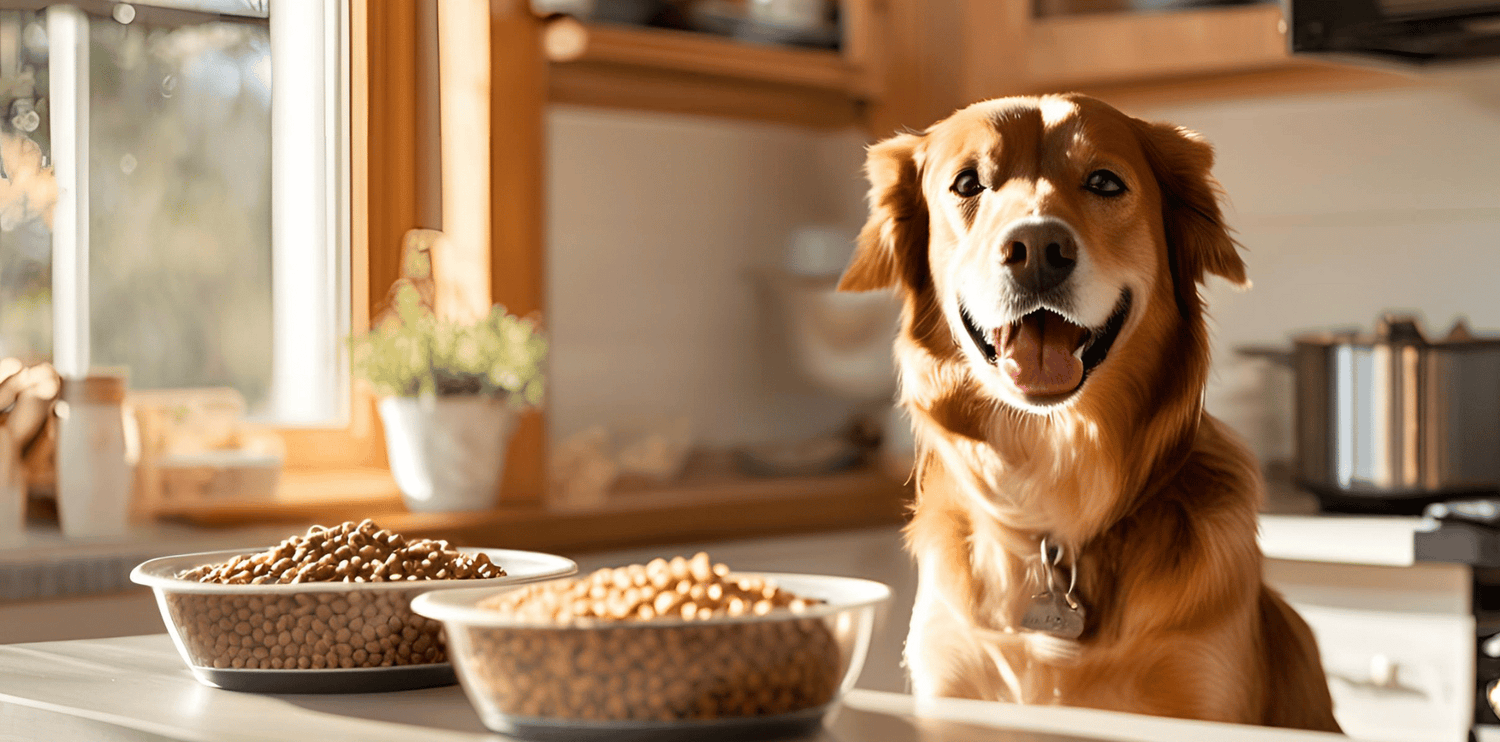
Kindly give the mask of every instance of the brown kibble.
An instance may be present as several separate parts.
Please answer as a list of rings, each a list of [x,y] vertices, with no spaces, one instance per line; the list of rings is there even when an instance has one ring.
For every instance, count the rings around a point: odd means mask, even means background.
[[[399,535],[349,522],[337,527],[310,527],[305,538],[294,536],[265,551],[250,555],[238,555],[219,565],[205,565],[179,574],[181,579],[228,584],[302,583],[316,581],[372,582],[377,574],[386,575],[384,579],[474,579],[500,576],[505,574],[483,554],[469,555],[454,549],[445,541],[420,540],[408,543]],[[403,562],[402,554],[411,558]]]
[[[310,591],[281,595],[262,593],[234,595],[169,594],[166,602],[193,664],[220,668],[305,669],[423,663],[446,659],[440,640],[441,625],[410,613],[408,591],[331,593]],[[485,555],[460,552],[444,541],[422,540],[408,541],[365,522],[331,527],[316,526],[260,553],[235,556],[218,565],[205,565],[180,573],[179,579],[226,584],[297,584],[338,580],[351,583],[385,580],[390,565],[406,565],[397,576],[404,580],[465,579],[500,576],[505,573]],[[421,560],[427,561],[428,569],[418,572]],[[355,662],[355,651],[363,652],[361,662]]]

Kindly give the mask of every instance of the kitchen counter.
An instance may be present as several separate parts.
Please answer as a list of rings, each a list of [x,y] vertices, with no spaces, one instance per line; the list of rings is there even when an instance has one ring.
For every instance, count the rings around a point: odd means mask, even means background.
[[[0,646],[0,730],[24,740],[169,740],[228,742],[300,739],[357,739],[367,742],[502,740],[484,729],[458,686],[382,694],[354,695],[260,695],[219,690],[200,685],[185,668],[165,634],[119,638]],[[831,742],[930,742],[988,740],[1023,742],[1086,742],[1091,740],[1170,742],[1316,742],[1343,738],[1336,735],[1204,722],[1194,722],[1112,712],[941,699],[924,703],[902,694],[855,689],[818,734],[806,739]]]
[[[54,530],[34,529],[23,544],[0,548],[0,644],[138,634],[160,627],[149,592],[128,582],[128,570],[144,560],[168,554],[255,547],[275,543],[299,528],[284,525],[220,530],[165,524],[133,531],[124,537],[92,541],[68,541]],[[563,552],[579,561],[583,569],[645,561],[663,553],[688,553],[705,548],[724,561],[750,569],[838,574],[864,577],[892,583],[901,595],[905,579],[914,582],[897,527],[691,544],[672,544],[627,550]],[[1405,568],[1422,561],[1414,543],[1436,525],[1428,519],[1408,518],[1263,514],[1260,519],[1260,543],[1266,556],[1273,559]],[[1469,545],[1492,543],[1500,549],[1500,539],[1474,537]],[[98,622],[93,616],[111,614],[112,622]]]
[[[239,529],[202,529],[175,523],[135,529],[121,537],[83,541],[67,541],[52,527],[33,527],[19,544],[0,544],[0,603],[108,593],[131,589],[127,574],[138,563],[164,555],[238,548],[265,547],[302,528],[284,525]],[[1416,561],[1413,544],[1417,534],[1434,530],[1436,522],[1418,517],[1389,517],[1331,516],[1268,513],[1260,515],[1260,542],[1267,557],[1280,559],[1408,567]]]
[[[117,592],[131,588],[127,575],[135,565],[153,558],[174,554],[241,548],[260,547],[280,541],[295,529],[284,525],[229,529],[205,529],[181,524],[163,523],[134,526],[122,535],[87,539],[68,539],[61,534],[56,523],[32,522],[16,541],[0,541],[0,603]]]
[[[1261,518],[1261,540],[1268,556],[1267,576],[1313,623],[1334,670],[1353,681],[1333,687],[1350,706],[1343,723],[1370,738],[1392,742],[1460,742],[1472,713],[1472,695],[1463,691],[1465,677],[1473,677],[1474,619],[1469,614],[1469,576],[1463,565],[1415,563],[1414,541],[1422,524],[1420,520],[1269,515]],[[891,586],[895,597],[878,621],[853,703],[905,693],[907,686],[900,655],[915,593],[916,572],[895,527],[573,554],[583,570],[648,561],[651,557],[707,550],[715,559],[747,571],[810,572],[880,580]],[[0,603],[0,643],[29,642],[16,650],[27,657],[49,647],[84,647],[89,661],[104,655],[110,638],[163,631],[151,592],[136,587],[111,604],[104,598]],[[1372,655],[1381,652],[1400,664],[1407,684],[1417,683],[1423,693],[1372,695],[1359,679],[1368,675]],[[178,673],[174,692],[198,705],[222,694],[195,684],[161,636],[156,637],[164,651],[158,670]],[[0,697],[5,690],[17,654],[0,651]],[[394,704],[428,703],[423,693],[379,697]],[[893,718],[908,700],[880,720],[882,725],[910,730],[913,725]],[[298,708],[328,700],[293,698],[282,701]],[[478,732],[477,722],[459,695],[447,701],[462,708]],[[8,730],[7,711],[0,703],[0,730]],[[1433,734],[1415,733],[1440,722],[1446,726]],[[968,706],[941,706],[961,716]],[[890,739],[860,734],[844,740]],[[83,642],[36,643],[58,639],[87,639]],[[916,736],[909,739],[947,739]]]
[[[139,526],[119,537],[77,541],[65,539],[54,524],[31,523],[19,542],[0,542],[0,603],[110,593],[132,589],[126,576],[135,563],[170,554],[270,545],[306,527],[286,524],[231,528],[206,528],[168,523]],[[1271,471],[1266,478],[1267,497],[1260,523],[1260,543],[1267,557],[1292,560],[1407,567],[1419,560],[1413,545],[1419,534],[1435,531],[1437,522],[1417,517],[1319,516],[1315,499],[1284,476]],[[530,548],[524,543],[480,543],[470,539],[455,542],[468,545]],[[579,549],[562,549],[573,556]],[[1494,548],[1500,555],[1500,538]]]
[[[68,540],[58,532],[57,523],[31,523],[17,542],[0,540],[0,615],[6,605],[60,598],[135,592],[126,575],[135,564],[164,555],[270,545],[306,527],[288,523],[209,528],[179,523],[158,523],[136,526],[122,536],[87,540]],[[1414,545],[1420,534],[1429,534],[1438,528],[1435,521],[1417,517],[1320,516],[1315,498],[1292,481],[1284,466],[1271,466],[1266,471],[1266,499],[1260,519],[1260,543],[1267,557],[1278,559],[1387,566],[1409,566],[1421,560],[1476,562],[1468,555],[1477,553],[1500,566],[1500,538],[1487,538],[1485,534],[1460,533],[1437,550],[1420,555]],[[579,525],[561,520],[546,526],[521,519],[503,529],[505,541],[473,534],[494,532],[494,526],[476,530],[468,537],[455,537],[460,545],[536,548],[574,556],[599,554],[608,545],[579,536],[566,537],[555,534],[547,539],[588,544],[576,549],[557,549],[527,542],[524,537],[536,539],[538,530],[565,530]],[[730,517],[754,520],[754,514],[737,512],[722,493],[700,482],[690,497]],[[389,527],[425,532],[437,527],[431,522],[424,531],[419,522],[423,517],[462,521],[457,517],[404,514],[409,522]],[[639,511],[599,513],[601,517],[643,519],[642,529],[661,519]],[[827,522],[859,527],[862,521],[836,509],[821,515]],[[685,533],[702,535],[699,515],[685,516]],[[766,493],[786,486],[784,480],[771,479]],[[742,540],[713,539],[722,543],[752,543],[770,539]],[[901,497],[881,494],[899,510]],[[641,494],[618,497],[622,501],[641,498]],[[679,533],[667,540],[690,538]],[[35,640],[67,637],[46,635]],[[869,531],[894,532],[886,527]],[[896,515],[879,522],[897,521]],[[822,538],[826,532],[807,537]]]

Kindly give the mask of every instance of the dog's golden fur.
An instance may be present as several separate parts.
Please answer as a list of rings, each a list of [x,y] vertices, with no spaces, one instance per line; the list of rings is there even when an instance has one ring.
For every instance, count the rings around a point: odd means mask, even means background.
[[[1131,118],[1102,103],[1079,95],[997,100],[976,104],[918,134],[900,134],[870,148],[871,213],[841,288],[859,291],[896,286],[904,298],[903,324],[897,343],[902,403],[911,415],[918,443],[917,498],[906,538],[919,567],[918,597],[905,653],[914,691],[920,695],[1063,704],[1190,718],[1337,731],[1314,640],[1306,625],[1263,581],[1256,517],[1262,486],[1253,457],[1228,429],[1201,409],[1210,349],[1199,287],[1209,273],[1243,285],[1245,269],[1222,219],[1209,146],[1189,131]],[[1091,262],[1089,291],[1133,291],[1135,298],[1109,355],[1063,404],[1035,404],[986,363],[960,329],[956,298],[994,263],[995,238],[1008,223],[1041,215],[1066,221]],[[1084,634],[1076,641],[1020,629],[1020,617],[1038,586],[1039,540],[1044,536],[1075,557],[1078,589],[1088,613]],[[1117,171],[1130,190],[1128,199],[1100,199],[1078,186],[1094,167]],[[949,190],[956,171],[976,167],[987,181],[982,199],[964,201]]]

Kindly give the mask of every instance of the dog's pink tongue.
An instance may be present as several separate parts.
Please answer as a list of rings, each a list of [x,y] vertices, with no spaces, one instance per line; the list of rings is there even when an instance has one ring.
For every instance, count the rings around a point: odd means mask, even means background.
[[[1081,341],[1084,329],[1047,310],[1040,310],[1025,317],[1017,323],[1000,331],[997,346],[1003,355],[1002,366],[1022,393],[1042,396],[1063,394],[1073,391],[1082,382],[1083,364],[1073,353]]]

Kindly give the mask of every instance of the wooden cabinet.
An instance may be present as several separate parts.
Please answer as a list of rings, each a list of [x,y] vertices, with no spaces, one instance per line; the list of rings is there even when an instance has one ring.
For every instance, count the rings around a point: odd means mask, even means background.
[[[1037,16],[1030,0],[888,0],[873,17],[874,33],[881,34],[883,53],[874,66],[882,73],[881,98],[871,101],[866,122],[871,133],[880,136],[901,127],[921,127],[972,101],[1009,95],[1072,91],[1095,95],[1127,110],[1180,102],[1299,93],[1346,91],[1416,84],[1410,77],[1292,56],[1287,51],[1281,7],[1272,4],[1152,11],[1098,10],[1107,3],[1067,2],[1083,12]]]
[[[567,42],[553,41],[543,46],[561,46],[549,68],[548,92],[551,102],[719,116],[832,128],[859,124],[862,102],[874,94],[867,69],[844,52],[751,44],[704,34],[674,30],[578,23],[569,19],[553,19],[543,33],[552,38],[568,35]]]
[[[1413,84],[1410,79],[1398,75],[1289,55],[1281,6],[1277,3],[1143,12],[1121,11],[1048,15],[1033,15],[1028,2],[993,2],[989,0],[961,0],[965,21],[964,96],[972,100],[1011,94],[1075,90],[1102,97],[1125,109],[1177,102],[1308,92],[1329,92]]]
[[[1358,739],[1380,742],[1464,742],[1475,717],[1476,623],[1471,606],[1471,569],[1465,564],[1419,563],[1403,567],[1293,561],[1267,559],[1264,570],[1265,578],[1299,613],[1315,634],[1333,698],[1335,715],[1346,734]]]
[[[846,0],[842,5],[842,38],[839,50],[758,44],[705,33],[602,23],[586,23],[562,16],[543,19],[541,48],[548,59],[548,99],[552,102],[718,116],[833,128],[860,124],[863,104],[878,96],[878,71],[873,66],[872,6],[865,0]]]
[[[1038,15],[1031,0],[842,0],[843,42],[839,51],[756,44],[708,34],[577,21],[563,16],[537,20],[538,50],[545,59],[547,100],[553,102],[707,115],[825,127],[860,126],[875,137],[903,127],[919,128],[972,101],[1007,95],[1075,90],[1096,95],[1128,108],[1194,100],[1308,92],[1328,92],[1414,84],[1409,77],[1288,55],[1281,6],[1262,4],[1139,12],[1118,9],[1120,2],[1050,2],[1044,9],[1061,5],[1074,12]]]

